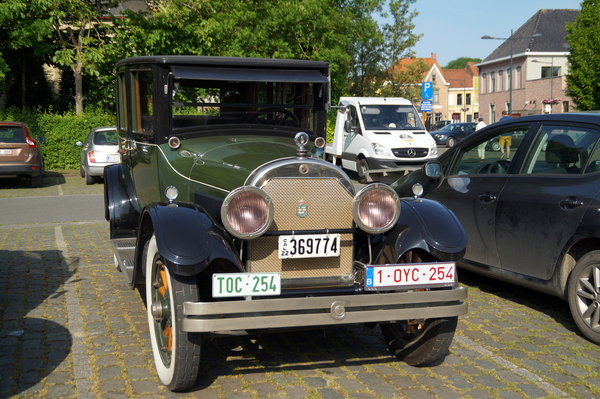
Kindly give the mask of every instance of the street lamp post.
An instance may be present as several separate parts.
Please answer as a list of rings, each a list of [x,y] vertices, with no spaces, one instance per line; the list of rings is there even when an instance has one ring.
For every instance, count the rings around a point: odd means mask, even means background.
[[[509,41],[510,64],[509,85],[509,106],[508,113],[512,118],[512,101],[513,79],[512,80],[513,73],[513,52],[512,41],[518,39],[523,39],[541,37],[542,35],[541,33],[537,33],[531,36],[515,38],[513,36],[513,31],[511,28],[511,33],[508,38],[504,38],[492,37],[488,35],[481,36],[481,39],[488,39]]]
[[[546,62],[535,59],[531,62],[538,63],[549,64],[551,65],[550,74],[550,100],[553,100],[553,83],[554,73],[553,58],[555,57],[551,57],[551,62]],[[554,103],[550,102],[550,112],[551,114],[553,104]]]

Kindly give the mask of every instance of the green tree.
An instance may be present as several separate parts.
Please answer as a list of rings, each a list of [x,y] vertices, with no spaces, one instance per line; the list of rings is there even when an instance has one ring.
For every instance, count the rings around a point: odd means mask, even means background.
[[[63,0],[59,2],[52,0],[2,0],[0,4],[0,26],[10,27],[9,38],[9,48],[14,49],[30,48],[38,55],[52,53],[52,62],[57,65],[72,69],[75,82],[75,91],[74,95],[76,114],[81,114],[83,110],[83,74],[99,75],[96,65],[102,58],[102,47],[111,38],[112,25],[105,22],[108,15],[107,10],[120,4],[117,0]]]
[[[581,4],[581,11],[572,23],[568,23],[566,28],[567,34],[566,38],[569,43],[570,51],[568,56],[569,66],[569,73],[566,77],[567,87],[566,94],[572,98],[578,110],[595,110],[600,108],[600,21],[598,17],[600,13],[600,3],[595,0],[584,0]]]
[[[448,63],[444,68],[445,69],[464,69],[466,66],[468,62],[473,62],[478,63],[482,61],[480,58],[461,57],[456,59],[449,62]]]

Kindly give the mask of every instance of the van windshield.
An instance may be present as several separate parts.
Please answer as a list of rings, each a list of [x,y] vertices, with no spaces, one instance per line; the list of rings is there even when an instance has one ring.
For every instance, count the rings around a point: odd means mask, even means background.
[[[379,129],[392,130],[425,130],[420,117],[412,105],[361,105],[360,108],[364,125],[367,130],[375,130]]]

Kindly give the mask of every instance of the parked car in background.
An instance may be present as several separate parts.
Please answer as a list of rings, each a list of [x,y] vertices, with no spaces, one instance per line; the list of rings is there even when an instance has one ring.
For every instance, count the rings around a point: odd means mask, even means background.
[[[82,147],[80,159],[80,173],[81,177],[85,178],[86,184],[91,185],[96,179],[104,176],[104,170],[105,166],[120,162],[120,155],[118,152],[118,136],[116,127],[98,127],[91,130],[86,139],[83,143],[79,141],[75,144]]]
[[[43,183],[44,166],[43,157],[39,147],[38,142],[43,142],[43,138],[36,141],[30,137],[29,129],[26,124],[18,122],[0,122],[0,176],[23,177],[30,179],[32,187],[41,187]]]
[[[419,182],[424,188],[423,194],[425,198],[439,201],[453,211],[465,228],[469,238],[466,256],[457,264],[462,268],[563,298],[568,301],[572,317],[583,334],[593,342],[600,343],[600,113],[565,113],[521,117],[496,123],[478,131],[440,156],[438,162],[428,163],[421,169],[402,178],[392,186],[402,196],[412,196],[412,186]],[[490,142],[498,142],[501,136],[510,137],[510,153],[503,156],[502,152],[487,151]]]
[[[444,145],[447,147],[452,147],[458,142],[462,140],[474,132],[476,127],[477,123],[473,122],[466,122],[464,123],[454,123],[448,124],[443,127],[439,130],[430,132],[434,139],[437,145]]]
[[[435,131],[439,130],[445,126],[453,122],[450,120],[441,120],[436,122],[431,126],[430,127],[429,131]]]

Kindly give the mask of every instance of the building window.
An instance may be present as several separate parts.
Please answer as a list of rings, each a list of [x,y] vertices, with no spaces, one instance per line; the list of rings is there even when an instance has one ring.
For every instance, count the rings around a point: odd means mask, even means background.
[[[462,94],[457,94],[457,105],[462,105],[463,97],[462,99]]]
[[[465,104],[466,105],[471,105],[471,93],[466,93]]]
[[[438,104],[439,104],[439,89],[434,89],[433,98],[433,103]]]
[[[513,81],[512,83],[512,78],[511,73],[512,75],[512,71],[509,67],[506,72],[507,77],[506,80],[506,84],[505,86],[507,91],[510,91],[511,89],[511,85],[514,85]]]
[[[562,103],[563,111],[564,113],[569,112],[569,102],[567,101],[563,101]]]
[[[498,91],[501,91],[505,89],[506,81],[505,74],[503,70],[499,70],[498,72],[497,79],[497,83]]]
[[[490,93],[492,93],[496,92],[496,76],[495,72],[491,72],[490,75]]]
[[[522,88],[523,87],[522,82],[522,71],[521,67],[517,67],[516,69],[514,78],[513,83],[513,87],[516,89]]]
[[[561,67],[559,66],[555,66],[551,67],[542,67],[541,70],[541,77],[544,78],[555,77],[560,76],[561,71]]]

